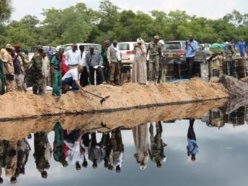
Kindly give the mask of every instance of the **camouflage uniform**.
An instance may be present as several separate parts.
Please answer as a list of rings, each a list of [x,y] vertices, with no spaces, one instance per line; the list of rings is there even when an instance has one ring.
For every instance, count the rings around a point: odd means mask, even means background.
[[[8,74],[12,74],[13,76],[14,72],[14,67],[12,58],[8,51],[5,49],[1,49],[0,54],[0,59],[2,60],[4,65],[3,66],[3,72],[5,75],[6,91],[6,92],[10,92],[15,90],[15,84],[14,79],[12,80],[6,78],[7,73]],[[7,69],[6,67],[7,65]]]
[[[14,177],[16,172],[17,164],[17,142],[15,141],[9,141],[8,143],[6,158],[5,175],[8,177]]]
[[[25,77],[25,67],[28,62],[21,53],[17,53],[19,54],[16,54],[15,58],[14,63],[16,63],[20,62],[20,67],[19,72],[18,70],[17,72],[15,68],[15,79],[17,87],[17,90],[20,91],[28,91],[26,90],[25,79],[24,81]]]
[[[153,41],[151,42],[150,42],[148,46],[148,50],[150,51],[149,56],[149,81],[154,81],[155,79],[156,83],[159,77],[159,64],[161,52],[161,45],[158,41],[158,43],[154,43],[154,41]]]
[[[31,61],[32,65],[31,69],[31,73],[33,82],[33,94],[41,95],[45,92],[43,91],[44,85],[43,85],[44,83],[43,79],[42,66],[42,57],[39,53],[35,53]]]
[[[36,167],[41,173],[50,167],[49,162],[51,155],[52,149],[51,151],[51,146],[48,140],[47,132],[38,132],[34,134],[34,155],[36,166]]]
[[[149,149],[149,153],[151,161],[156,162],[156,163],[159,162],[161,163],[165,158],[166,156],[164,154],[164,147],[167,144],[163,143],[162,136],[162,127],[161,122],[157,122],[159,123],[156,123],[156,134],[154,137],[153,128],[153,124],[151,124],[149,128],[150,136],[150,140],[151,148]]]

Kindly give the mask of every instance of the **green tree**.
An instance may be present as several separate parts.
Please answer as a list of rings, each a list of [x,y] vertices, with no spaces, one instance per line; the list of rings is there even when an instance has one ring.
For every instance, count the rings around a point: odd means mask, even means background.
[[[13,10],[11,3],[11,0],[0,0],[0,23],[9,19]]]

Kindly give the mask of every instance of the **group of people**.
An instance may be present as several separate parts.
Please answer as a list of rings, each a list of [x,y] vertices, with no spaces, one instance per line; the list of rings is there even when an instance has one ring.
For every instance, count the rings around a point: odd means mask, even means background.
[[[120,77],[121,61],[121,54],[118,48],[118,41],[114,39],[112,43],[107,39],[102,47],[102,51],[96,50],[95,45],[89,46],[89,51],[85,51],[84,45],[73,44],[71,49],[65,52],[63,48],[61,48],[53,54],[51,51],[45,52],[42,46],[37,46],[37,51],[30,61],[27,54],[21,52],[21,45],[16,45],[12,46],[8,43],[5,48],[1,49],[0,56],[0,94],[4,94],[6,92],[10,92],[14,90],[26,91],[27,89],[26,85],[27,73],[28,72],[32,82],[33,93],[39,95],[45,94],[48,76],[51,75],[51,82],[53,90],[52,95],[59,96],[68,90],[78,90],[90,84],[92,85],[96,85],[109,83],[111,85],[120,85],[121,81]],[[149,82],[158,83],[161,64],[160,66],[164,42],[162,42],[157,34],[152,41],[146,46],[144,41],[142,38],[138,38],[134,48],[134,60],[132,66],[131,82],[145,85]],[[186,46],[187,63],[189,64],[189,71],[192,71],[192,67],[195,50],[195,42],[192,37],[188,42]],[[147,66],[147,56],[149,56],[149,61]]]
[[[81,170],[82,167],[87,168],[90,163],[95,170],[100,164],[104,164],[104,167],[109,170],[114,170],[118,173],[121,171],[124,159],[124,145],[122,137],[122,132],[121,128],[117,128],[109,132],[102,133],[101,141],[97,141],[96,132],[89,132],[81,130],[67,130],[63,129],[61,123],[57,122],[54,126],[53,130],[55,135],[54,138],[53,145],[51,145],[48,139],[48,132],[37,132],[33,134],[34,146],[34,151],[33,155],[35,162],[36,168],[39,172],[42,178],[47,178],[50,165],[51,157],[65,168],[70,165],[75,167],[75,170]],[[148,158],[157,165],[158,168],[162,167],[162,163],[166,160],[166,156],[164,154],[164,148],[166,145],[162,139],[162,131],[163,133],[161,122],[155,122],[156,134],[154,134],[153,124],[144,124],[137,126],[132,129],[136,152],[135,152],[134,156],[140,169],[143,170],[147,167]],[[29,143],[32,137],[31,133],[26,138],[16,141],[0,140],[0,184],[3,183],[2,172],[3,167],[5,171],[5,176],[10,178],[11,183],[16,183],[19,176],[25,174],[25,167],[28,161],[31,150]],[[150,147],[148,141],[148,126],[150,133]]]

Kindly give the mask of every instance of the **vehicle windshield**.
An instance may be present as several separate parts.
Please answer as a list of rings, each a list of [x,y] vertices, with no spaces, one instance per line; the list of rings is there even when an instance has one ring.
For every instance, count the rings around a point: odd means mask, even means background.
[[[31,48],[30,52],[33,53],[35,53],[37,51],[37,47],[31,47]],[[45,52],[47,52],[48,51],[50,47],[48,46],[43,46],[44,53]],[[52,51],[55,52],[56,50],[56,48],[55,47],[51,47]]]
[[[119,50],[130,50],[130,46],[129,43],[119,43],[118,46]]]
[[[95,46],[95,48],[97,51],[101,51],[101,45],[91,44],[93,45],[89,44],[90,45],[81,44],[84,45],[84,51],[89,51],[90,46]],[[65,51],[67,51],[71,49],[72,49],[73,44],[67,44],[69,45],[65,45]]]
[[[165,44],[165,48],[168,49],[173,49],[171,50],[176,49],[182,49],[183,47],[180,42],[166,42]]]

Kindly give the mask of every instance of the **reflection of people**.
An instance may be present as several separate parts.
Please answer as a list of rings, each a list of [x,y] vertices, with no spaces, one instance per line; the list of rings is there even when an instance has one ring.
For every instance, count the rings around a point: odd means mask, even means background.
[[[27,140],[25,138],[23,139],[18,141],[17,144],[17,163],[16,176],[17,177],[21,174],[25,175],[25,166],[28,160],[29,152],[31,149],[29,144]]]
[[[96,132],[92,132],[94,133],[91,133],[91,140],[89,144],[89,161],[90,159],[93,163],[92,166],[94,169],[98,167],[98,166],[103,160],[105,156],[105,152],[103,148],[101,146],[102,146],[100,142],[100,145],[97,142],[96,136]]]
[[[153,128],[153,124],[150,124],[149,130],[150,134],[150,143],[151,148],[149,150],[149,154],[151,161],[155,162],[158,168],[162,167],[162,161],[163,163],[166,159],[166,157],[164,153],[164,147],[167,145],[163,142],[162,137],[162,126],[161,121],[157,122],[156,123],[156,135],[154,136]]]
[[[2,173],[2,168],[4,165],[3,166],[4,162],[4,140],[0,140],[0,184],[4,183],[3,182]]]
[[[34,134],[34,155],[36,166],[36,167],[41,174],[42,178],[47,178],[47,172],[46,170],[50,168],[50,166],[49,161],[51,156],[52,150],[51,146],[48,140],[48,136],[47,132],[38,132]]]
[[[121,132],[120,128],[116,128],[118,129],[114,129],[111,133],[111,137],[110,142],[111,146],[110,157],[110,164],[111,164],[114,169],[115,167],[115,169],[117,173],[121,172],[122,163],[123,163],[124,146],[122,140]]]
[[[68,147],[69,148],[68,155],[68,160],[71,164],[75,165],[75,169],[77,170],[81,170],[81,168],[80,161],[81,163],[83,158],[82,156],[81,139],[84,132],[83,132],[79,130],[74,130],[69,133],[70,134],[65,135],[64,142]]]
[[[54,153],[53,154],[54,160],[61,163],[63,167],[64,167],[68,166],[68,162],[66,160],[66,156],[65,149],[67,149],[68,148],[64,142],[64,131],[60,123],[58,121],[53,128],[55,134],[54,141],[54,150],[53,148]]]
[[[198,152],[199,154],[199,149],[197,144],[196,141],[196,137],[193,126],[194,124],[195,119],[189,119],[189,123],[190,121],[189,125],[188,132],[187,136],[188,140],[187,150],[188,156],[191,156],[191,160],[194,161],[195,161],[196,157],[195,157]]]
[[[6,153],[7,151],[6,158],[5,173],[6,177],[10,177],[10,181],[13,185],[14,184],[17,182],[16,176],[15,172],[16,174],[17,162],[17,142],[15,141],[8,141],[7,144]]]
[[[133,133],[133,136],[136,149],[136,154],[135,152],[134,156],[137,162],[140,166],[140,169],[143,170],[146,168],[148,160],[148,149],[147,132],[147,124],[142,124],[138,126],[137,126],[132,129]]]

